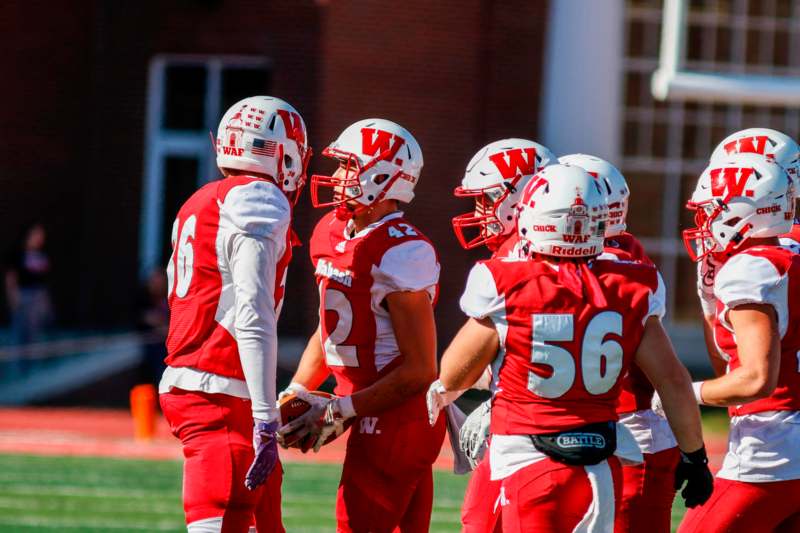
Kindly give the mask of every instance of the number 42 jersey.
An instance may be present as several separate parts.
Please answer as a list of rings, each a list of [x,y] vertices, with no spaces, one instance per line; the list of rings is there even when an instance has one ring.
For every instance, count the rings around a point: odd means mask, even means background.
[[[427,290],[432,300],[436,298],[440,266],[433,245],[420,231],[405,220],[401,212],[394,212],[358,232],[354,232],[351,223],[337,219],[332,211],[323,217],[317,225],[311,239],[310,251],[320,295],[320,332],[326,363],[337,380],[336,393],[342,395],[350,394],[374,383],[381,375],[401,362],[402,358],[397,344],[385,298],[390,292]]]
[[[587,264],[557,263],[539,259],[502,258],[479,263],[471,270],[461,302],[462,311],[476,319],[490,318],[498,332],[501,349],[493,365],[495,379],[490,433],[497,435],[519,435],[553,433],[596,422],[617,420],[616,406],[623,376],[630,365],[643,335],[645,322],[651,316],[661,317],[664,313],[664,288],[658,272],[653,266],[625,261],[597,260]]]

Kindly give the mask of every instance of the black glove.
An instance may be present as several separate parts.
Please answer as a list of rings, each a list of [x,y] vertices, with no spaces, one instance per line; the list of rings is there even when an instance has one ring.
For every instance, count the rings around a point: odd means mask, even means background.
[[[686,484],[681,493],[687,508],[692,508],[705,503],[711,497],[714,482],[713,477],[708,467],[708,460],[705,447],[701,447],[700,449],[690,453],[680,451],[680,459],[675,472],[675,480],[674,487],[676,491],[681,489],[685,480]]]

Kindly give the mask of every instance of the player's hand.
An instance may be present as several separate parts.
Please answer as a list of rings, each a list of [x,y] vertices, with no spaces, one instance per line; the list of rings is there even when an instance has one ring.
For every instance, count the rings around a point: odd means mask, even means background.
[[[299,392],[308,392],[308,389],[304,385],[295,382],[291,382],[287,387],[287,388],[280,392],[277,397],[277,403],[280,404],[280,402],[283,398],[292,394],[296,394]]]
[[[291,434],[293,441],[308,440],[314,439],[318,436],[321,429],[321,421],[327,406],[332,400],[304,391],[300,390],[295,392],[296,396],[310,405],[309,409],[296,419],[281,426],[277,431],[279,443],[285,448],[284,437]]]
[[[245,479],[245,485],[247,489],[254,490],[264,483],[276,466],[278,459],[277,441],[276,430],[278,426],[278,421],[269,422],[256,419],[254,422],[253,443],[255,454],[254,460],[247,473]]]
[[[457,399],[464,391],[447,391],[441,382],[438,379],[430,385],[426,395],[426,401],[430,426],[434,426],[442,409]]]
[[[459,432],[459,446],[468,459],[473,470],[482,459],[487,448],[487,440],[489,435],[491,416],[491,400],[487,400],[476,408],[466,419]]]
[[[315,453],[322,447],[331,435],[340,435],[344,430],[344,422],[356,413],[345,413],[342,407],[343,398],[335,398],[328,403],[326,407],[318,437],[312,446]]]
[[[676,469],[674,487],[676,491],[685,485],[681,493],[687,507],[692,508],[705,503],[711,496],[714,484],[713,477],[708,467],[708,460],[705,448],[701,446],[699,450],[689,453],[680,451],[680,461]]]
[[[705,316],[714,316],[716,309],[716,297],[714,294],[714,284],[715,278],[719,270],[722,265],[709,254],[699,262],[697,264],[697,290],[703,312]]]

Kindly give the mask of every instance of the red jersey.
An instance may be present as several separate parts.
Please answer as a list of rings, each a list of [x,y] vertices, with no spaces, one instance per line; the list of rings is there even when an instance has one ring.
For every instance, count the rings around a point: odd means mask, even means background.
[[[641,262],[650,265],[654,264],[647,255],[641,243],[631,234],[626,231],[621,234],[604,240],[604,253],[616,259],[627,261]]]
[[[291,255],[291,209],[283,193],[270,181],[247,176],[234,176],[207,184],[194,193],[179,210],[172,231],[173,252],[168,265],[170,319],[166,362],[169,367],[190,367],[197,370],[244,381],[235,331],[237,323],[236,300],[246,288],[234,286],[231,271],[235,253],[235,240],[241,235],[254,236],[273,241],[276,255],[272,264],[264,266],[274,283],[274,291],[268,299],[275,307],[275,320],[282,304],[286,271]],[[249,317],[253,320],[267,320],[263,317]],[[274,329],[274,322],[267,329]]]
[[[311,241],[310,251],[320,295],[320,320],[321,340],[327,364],[337,381],[336,394],[349,395],[372,384],[381,376],[403,361],[394,334],[389,313],[384,300],[387,294],[394,292],[427,290],[434,300],[436,296],[439,271],[438,259],[431,243],[418,229],[406,221],[400,211],[391,214],[353,235],[349,222],[339,220],[332,211],[323,217],[315,228]]]
[[[492,251],[492,258],[507,257],[515,253],[518,243],[520,242],[518,233],[514,231],[495,248],[489,247],[490,251]]]
[[[769,397],[729,409],[731,416],[735,416],[766,411],[800,410],[800,376],[798,360],[800,349],[800,257],[785,248],[777,246],[757,246],[742,251],[727,260],[716,276],[714,290],[717,300],[717,314],[715,322],[715,341],[718,347],[728,358],[729,369],[733,370],[740,366],[733,329],[727,319],[727,312],[739,305],[747,303],[768,304],[773,306],[776,312],[781,343],[781,360],[777,387]]]
[[[779,240],[781,245],[794,253],[800,253],[800,224],[796,223],[792,226],[791,231],[781,236]]]
[[[644,373],[636,364],[632,363],[630,369],[624,376],[617,411],[620,414],[649,409],[654,392],[654,388]],[[642,245],[633,235],[627,232],[623,233],[614,237],[605,239],[604,254],[600,257],[618,260],[638,262],[649,265],[654,264],[646,254]]]
[[[495,361],[496,389],[493,399],[491,433],[503,435],[548,433],[574,428],[588,423],[617,420],[616,405],[623,375],[630,365],[644,331],[644,323],[650,315],[663,315],[663,289],[656,269],[649,265],[610,261],[595,261],[585,265],[510,258],[479,262],[471,271],[460,305],[467,315],[479,319],[490,317],[498,330],[501,349]]]

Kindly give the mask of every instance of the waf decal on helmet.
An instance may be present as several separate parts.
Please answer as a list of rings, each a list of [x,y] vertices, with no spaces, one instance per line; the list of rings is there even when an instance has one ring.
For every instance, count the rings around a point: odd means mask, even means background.
[[[588,228],[590,219],[587,207],[580,195],[580,191],[577,189],[575,199],[573,203],[570,207],[569,213],[566,220],[566,227],[567,233],[565,237],[569,235],[578,236],[582,236],[585,232],[585,228]]]
[[[247,104],[243,104],[236,113],[232,115],[225,126],[224,135],[222,146],[218,137],[217,142],[217,154],[220,154],[220,149],[224,155],[241,156],[243,151],[242,144],[242,138],[244,134],[244,121],[242,117],[244,111],[247,107]]]

